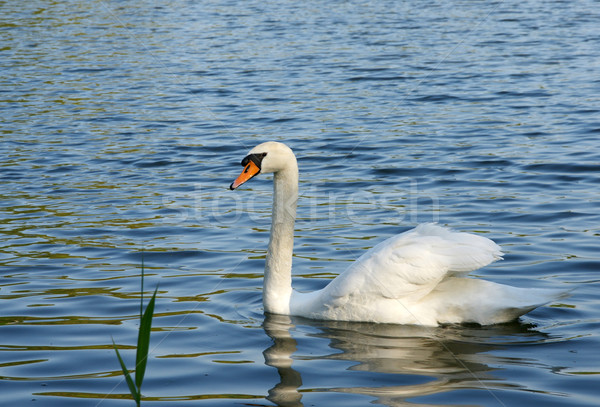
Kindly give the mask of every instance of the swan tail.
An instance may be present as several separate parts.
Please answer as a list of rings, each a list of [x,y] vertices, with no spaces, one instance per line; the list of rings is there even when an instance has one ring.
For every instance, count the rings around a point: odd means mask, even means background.
[[[520,288],[478,279],[452,277],[442,282],[426,297],[422,300],[422,304],[426,304],[436,309],[438,323],[457,323],[470,322],[485,325],[509,322],[539,307],[568,296],[568,292],[562,290],[533,288]]]

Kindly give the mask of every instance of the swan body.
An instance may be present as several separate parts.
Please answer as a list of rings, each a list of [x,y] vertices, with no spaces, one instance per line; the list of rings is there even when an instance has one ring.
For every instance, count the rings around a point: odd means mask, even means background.
[[[294,226],[298,193],[298,168],[294,152],[283,143],[267,142],[254,147],[242,162],[244,170],[229,188],[234,189],[260,173],[274,173],[274,194],[271,232],[266,259],[263,292],[263,301],[265,312],[317,319],[422,325],[435,326],[439,324],[472,322],[484,325],[511,321],[528,312],[561,296],[562,292],[556,290],[519,288],[467,277],[468,273],[501,259],[502,253],[499,246],[485,237],[459,232],[434,224],[422,224],[413,229],[389,238],[366,252],[345,271],[320,290],[307,293],[292,291],[291,281]]]

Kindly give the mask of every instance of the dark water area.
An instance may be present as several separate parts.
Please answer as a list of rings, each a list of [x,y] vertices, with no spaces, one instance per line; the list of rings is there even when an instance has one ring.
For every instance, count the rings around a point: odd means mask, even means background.
[[[600,347],[600,2],[588,0],[574,2],[514,1],[229,2],[225,1],[7,1],[0,1],[0,391],[5,405],[84,406],[133,406],[112,346],[112,336],[129,365],[133,364],[138,323],[142,257],[146,274],[146,294],[159,285],[142,405],[362,406],[376,404],[391,406],[597,406],[599,402]],[[262,276],[270,223],[271,177],[263,176],[234,193],[227,188],[240,171],[239,162],[251,147],[266,140],[284,141],[294,149],[300,166],[300,194],[294,256],[294,286],[301,291],[321,288],[367,249],[386,238],[427,221],[487,236],[502,246],[505,259],[474,273],[481,278],[516,286],[572,290],[570,297],[537,309],[513,323],[494,326],[423,327],[315,321],[262,314]]]

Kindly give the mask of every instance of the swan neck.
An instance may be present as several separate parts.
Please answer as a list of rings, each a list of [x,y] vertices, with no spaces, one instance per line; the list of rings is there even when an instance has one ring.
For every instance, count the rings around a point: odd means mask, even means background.
[[[266,312],[278,314],[290,314],[290,301],[292,292],[291,277],[293,249],[294,227],[298,194],[298,170],[295,161],[287,168],[274,174],[274,185],[273,198],[272,221],[270,239],[266,258],[264,287],[263,292],[263,304]]]

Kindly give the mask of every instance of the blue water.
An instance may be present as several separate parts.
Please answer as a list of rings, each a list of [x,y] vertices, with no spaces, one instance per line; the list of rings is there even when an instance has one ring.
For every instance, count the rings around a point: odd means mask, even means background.
[[[112,336],[131,367],[137,334],[142,256],[146,274],[146,301],[152,288],[159,286],[149,360],[143,388],[144,405],[419,406],[597,406],[599,402],[600,252],[600,4],[596,1],[378,1],[364,2],[90,1],[0,1],[0,389],[3,405],[86,406],[133,406],[112,347]],[[298,155],[301,179],[294,261],[294,286],[302,290],[319,289],[370,246],[419,223],[432,221],[491,237],[503,247],[506,259],[477,272],[477,276],[505,284],[573,290],[571,297],[535,310],[514,323],[490,327],[452,326],[436,328],[326,322],[263,316],[261,301],[262,275],[270,221],[271,181],[263,175],[233,193],[227,187],[240,171],[239,162],[252,146],[266,140],[285,141]]]

